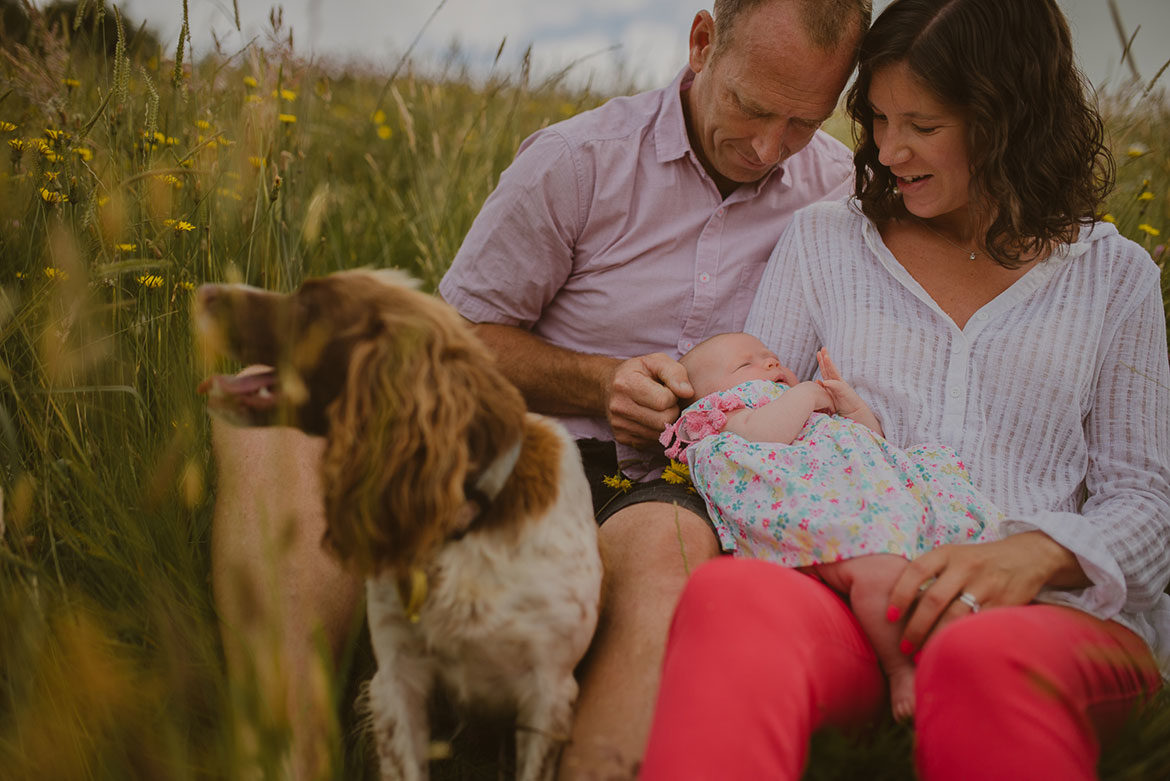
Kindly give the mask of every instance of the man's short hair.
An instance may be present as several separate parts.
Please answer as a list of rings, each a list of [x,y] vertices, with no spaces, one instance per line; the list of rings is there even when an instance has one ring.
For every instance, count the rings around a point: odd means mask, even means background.
[[[801,26],[810,43],[824,51],[834,50],[847,37],[855,36],[858,40],[869,26],[872,18],[872,0],[714,0],[713,11],[715,22],[715,54],[720,53],[733,43],[735,25],[740,15],[766,3],[789,2],[796,3]]]

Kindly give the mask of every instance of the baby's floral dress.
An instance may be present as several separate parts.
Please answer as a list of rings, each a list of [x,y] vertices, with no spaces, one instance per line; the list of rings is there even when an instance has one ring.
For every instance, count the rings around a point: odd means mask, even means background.
[[[689,406],[661,438],[669,456],[686,459],[694,486],[705,501],[724,551],[743,557],[768,559],[789,567],[802,567],[877,553],[893,553],[910,559],[941,544],[990,539],[1004,516],[974,488],[966,468],[953,449],[942,445],[920,445],[901,450],[862,424],[840,416],[813,413],[791,445],[751,442],[723,429],[728,411],[762,406],[782,395],[788,385],[756,380],[705,397]]]

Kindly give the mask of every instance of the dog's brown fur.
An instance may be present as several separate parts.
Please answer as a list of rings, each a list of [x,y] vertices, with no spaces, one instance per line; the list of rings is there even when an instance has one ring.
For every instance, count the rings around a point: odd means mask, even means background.
[[[457,700],[515,713],[517,720],[517,766],[522,779],[552,779],[560,741],[568,734],[577,686],[572,673],[587,647],[597,620],[601,569],[588,485],[573,440],[557,422],[527,412],[520,393],[506,380],[461,317],[442,301],[414,290],[401,276],[384,272],[344,272],[308,281],[292,294],[280,295],[242,286],[204,286],[198,293],[197,322],[210,348],[246,362],[271,365],[275,370],[206,380],[213,408],[244,425],[291,425],[327,438],[322,464],[327,544],[355,573],[365,574],[371,639],[379,665],[367,698],[385,778],[426,777],[426,693],[441,679]]]

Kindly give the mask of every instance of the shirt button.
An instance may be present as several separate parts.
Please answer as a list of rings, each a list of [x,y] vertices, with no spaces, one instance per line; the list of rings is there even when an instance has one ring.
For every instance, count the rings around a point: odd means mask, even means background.
[[[716,215],[720,217],[724,216],[725,210],[722,206],[716,210]]]
[[[700,282],[704,283],[708,283],[710,280],[710,274],[705,272],[700,274],[699,278]]]
[[[986,312],[979,312],[976,316],[977,320],[984,321],[988,320],[989,316]]]
[[[956,387],[950,390],[950,394],[952,398],[959,398],[961,394],[961,390]]]
[[[683,351],[690,351],[694,346],[693,342],[688,341],[682,344]]]

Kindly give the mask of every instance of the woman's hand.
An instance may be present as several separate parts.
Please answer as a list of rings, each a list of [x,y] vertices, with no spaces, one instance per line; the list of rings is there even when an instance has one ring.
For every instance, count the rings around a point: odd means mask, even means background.
[[[910,562],[892,589],[888,617],[894,621],[912,610],[903,635],[902,649],[908,654],[922,648],[929,634],[951,621],[975,611],[1030,603],[1044,585],[1074,588],[1081,588],[1091,585],[1073,554],[1043,532],[1033,531],[1012,535],[1002,540],[974,544],[942,545]]]

